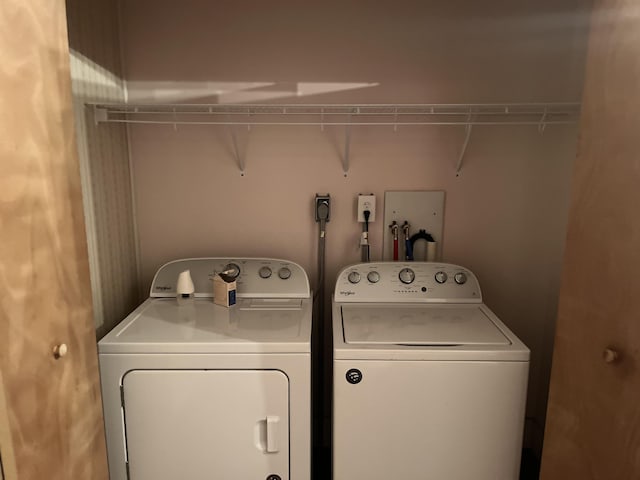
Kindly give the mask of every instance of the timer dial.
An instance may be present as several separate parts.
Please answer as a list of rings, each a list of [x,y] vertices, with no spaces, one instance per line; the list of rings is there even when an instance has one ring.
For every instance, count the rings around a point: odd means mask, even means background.
[[[399,279],[402,283],[407,284],[411,284],[415,279],[415,274],[413,270],[409,268],[403,268],[399,273]]]
[[[232,279],[236,279],[240,274],[241,271],[239,265],[238,265],[234,263],[229,263],[224,267],[224,271],[225,271],[227,276],[231,277]]]

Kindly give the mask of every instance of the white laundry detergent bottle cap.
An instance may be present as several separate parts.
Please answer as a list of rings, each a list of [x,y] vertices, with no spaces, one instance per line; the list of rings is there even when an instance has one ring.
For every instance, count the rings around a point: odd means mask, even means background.
[[[190,295],[194,293],[194,285],[190,274],[190,270],[185,270],[179,274],[177,284],[176,291],[178,295]]]

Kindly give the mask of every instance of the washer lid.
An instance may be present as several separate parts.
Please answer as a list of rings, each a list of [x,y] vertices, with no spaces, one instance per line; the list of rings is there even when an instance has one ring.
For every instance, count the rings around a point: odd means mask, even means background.
[[[347,305],[342,305],[342,315],[345,343],[350,344],[424,346],[500,345],[511,345],[510,340],[482,310],[479,305]]]

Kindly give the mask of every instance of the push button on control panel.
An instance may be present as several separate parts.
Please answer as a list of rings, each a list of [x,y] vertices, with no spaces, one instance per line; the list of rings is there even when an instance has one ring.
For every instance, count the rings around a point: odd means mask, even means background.
[[[346,373],[346,379],[348,383],[352,384],[356,384],[360,382],[361,382],[363,376],[361,371],[357,369],[353,368],[349,369]]]

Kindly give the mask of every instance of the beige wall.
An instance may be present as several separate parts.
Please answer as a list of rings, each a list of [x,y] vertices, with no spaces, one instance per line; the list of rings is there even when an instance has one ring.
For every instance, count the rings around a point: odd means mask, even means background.
[[[135,236],[126,127],[117,125],[95,126],[91,112],[85,106],[85,102],[123,102],[125,98],[125,86],[121,71],[122,67],[119,37],[118,4],[109,0],[87,2],[79,0],[67,0],[67,10],[74,109],[83,194],[83,199],[89,254],[94,316],[98,339],[102,336],[135,307],[139,295]]]
[[[359,225],[355,223],[354,200],[359,191],[377,193],[381,213],[384,190],[446,190],[444,260],[466,265],[479,275],[487,304],[532,348],[528,441],[538,449],[543,422],[565,226],[571,166],[575,155],[577,127],[549,127],[541,136],[535,127],[482,127],[474,129],[461,177],[455,177],[455,166],[464,135],[463,127],[353,128],[350,175],[343,177],[340,160],[344,131],[309,127],[265,127],[239,130],[240,143],[246,152],[246,176],[241,177],[232,155],[231,138],[223,127],[179,127],[137,126],[130,131],[143,282],[146,289],[157,266],[176,257],[204,255],[270,256],[290,258],[303,264],[314,281],[317,224],[313,220],[313,194],[330,192],[333,201],[327,241],[328,292],[340,267],[359,261]],[[417,1],[348,2],[331,0],[311,4],[293,1],[137,1],[124,3],[124,35],[126,74],[131,101],[369,103],[580,101],[588,3],[580,0],[431,2]],[[382,217],[372,227],[372,259],[381,259]]]

